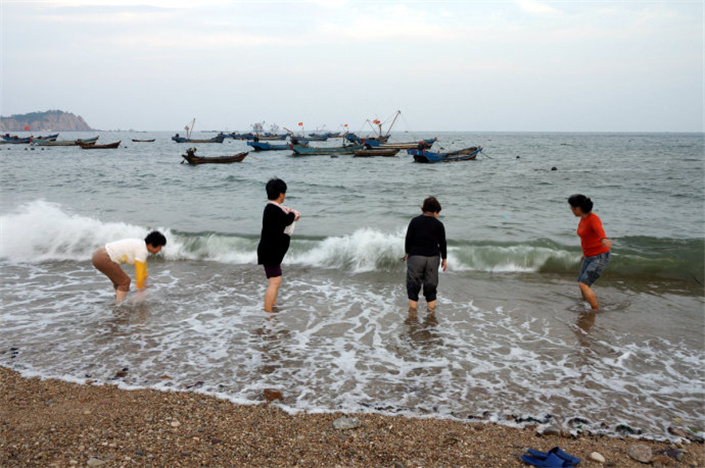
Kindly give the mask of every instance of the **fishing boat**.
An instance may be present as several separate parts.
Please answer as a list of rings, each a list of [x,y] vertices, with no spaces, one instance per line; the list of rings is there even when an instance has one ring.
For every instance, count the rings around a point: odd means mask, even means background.
[[[380,142],[376,144],[372,142],[371,146],[382,149],[384,148],[389,149],[402,149],[406,150],[411,149],[430,149],[437,140],[437,138],[430,138],[415,142]]]
[[[196,139],[181,137],[177,134],[171,137],[172,140],[178,143],[223,143],[224,137],[221,135],[208,139]]]
[[[42,146],[79,146],[82,144],[87,145],[91,145],[96,143],[99,137],[99,136],[86,139],[67,140],[47,141],[36,142],[35,145]]]
[[[392,157],[396,155],[401,149],[395,148],[376,148],[364,147],[363,149],[359,150],[353,152],[354,157],[373,157],[377,156],[388,157]]]
[[[35,138],[31,139],[33,143],[47,141],[56,141],[59,135],[59,133],[54,133],[56,134],[52,134],[45,136],[39,136]]]
[[[407,150],[408,154],[414,156],[414,162],[425,163],[448,162],[470,160],[475,160],[480,152],[482,152],[482,147],[478,146],[479,147],[472,147],[450,152],[443,153],[439,152],[431,152],[426,150],[412,149]]]
[[[270,143],[266,142],[252,141],[247,141],[246,144],[251,147],[252,147],[254,151],[266,151],[283,150],[287,150],[291,149],[291,145],[287,143],[277,144]]]
[[[294,156],[319,155],[353,154],[356,151],[363,149],[364,145],[354,145],[334,147],[315,147],[292,144],[292,148]]]
[[[83,149],[113,149],[118,148],[121,142],[122,141],[118,141],[112,143],[99,145],[94,143],[90,144],[82,143],[78,145]]]
[[[203,157],[195,155],[196,148],[189,148],[186,154],[182,156],[186,162],[192,165],[206,164],[211,163],[221,164],[228,163],[242,162],[249,153],[247,152],[242,152],[234,155],[230,155],[213,157]],[[182,165],[185,161],[181,161]]]
[[[8,144],[28,144],[32,142],[32,136],[26,137],[20,137],[16,135],[12,135],[6,134],[2,136],[2,142]]]
[[[132,142],[144,142],[148,143],[153,142],[157,139],[132,139]]]
[[[178,133],[171,137],[172,140],[178,143],[224,143],[225,135],[221,133],[214,137],[209,139],[192,139],[191,134],[195,125],[195,118],[191,121],[191,126],[187,125],[184,127],[186,131],[186,137],[181,137]]]

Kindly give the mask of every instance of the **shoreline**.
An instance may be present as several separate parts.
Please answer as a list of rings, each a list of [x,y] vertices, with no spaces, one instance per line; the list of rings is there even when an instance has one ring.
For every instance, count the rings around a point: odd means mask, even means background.
[[[239,405],[214,396],[187,392],[168,392],[156,390],[123,390],[111,385],[85,385],[59,380],[22,377],[17,371],[0,366],[0,467],[132,466],[209,467],[231,466],[370,467],[528,467],[520,458],[528,448],[545,451],[557,446],[581,459],[580,467],[612,466],[621,468],[652,466],[677,467],[705,467],[705,451],[702,444],[685,440],[678,443],[596,435],[562,436],[537,434],[534,428],[515,428],[488,422],[466,422],[373,414],[305,413],[289,414],[271,404]],[[650,465],[637,461],[629,455],[636,445],[647,447],[651,453]],[[358,419],[359,427],[338,430],[333,423],[343,417]],[[590,458],[594,451],[606,460],[601,463]]]

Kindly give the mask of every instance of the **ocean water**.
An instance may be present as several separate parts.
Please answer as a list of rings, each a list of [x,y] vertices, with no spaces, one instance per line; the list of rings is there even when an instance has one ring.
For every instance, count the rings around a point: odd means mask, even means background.
[[[100,142],[123,141],[118,150],[0,145],[0,302],[0,365],[31,375],[118,384],[123,387],[199,391],[246,404],[259,403],[263,388],[279,388],[286,398],[278,404],[289,412],[370,411],[419,417],[493,420],[510,426],[536,422],[617,435],[622,424],[651,438],[666,438],[669,425],[705,428],[705,316],[703,283],[705,244],[705,163],[703,134],[479,133],[397,133],[392,139],[406,142],[437,135],[436,150],[481,145],[485,152],[475,161],[423,165],[401,152],[394,158],[295,157],[288,151],[250,153],[241,164],[191,166],[179,162],[188,145],[173,143],[168,133],[100,132]],[[409,314],[404,285],[403,240],[407,224],[428,194],[439,198],[449,243],[448,272],[441,272],[437,313],[429,316],[422,300],[417,314]],[[277,312],[269,315],[262,310],[266,278],[255,260],[267,179],[281,176],[289,185],[286,204],[302,212],[285,261]],[[143,236],[151,229],[163,230],[169,240],[161,255],[149,259],[149,288],[115,307],[111,283],[91,266],[91,252],[108,241]],[[594,287],[602,310],[595,315],[580,299],[576,278],[581,255],[574,218],[565,199],[574,192],[589,195],[614,245],[612,265]],[[247,151],[245,142],[227,139],[223,144],[197,144],[197,155],[214,156]],[[95,132],[60,135],[67,139],[95,136]],[[131,139],[157,138],[154,143],[133,143]]]

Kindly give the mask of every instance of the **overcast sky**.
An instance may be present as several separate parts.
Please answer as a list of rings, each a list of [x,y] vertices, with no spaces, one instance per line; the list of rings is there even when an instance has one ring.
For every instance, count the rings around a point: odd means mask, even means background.
[[[397,130],[427,131],[703,131],[703,1],[690,1],[405,1],[316,1],[118,0],[28,1],[1,0],[1,89],[0,116],[58,109],[82,116],[92,128],[180,131],[196,117],[196,130],[249,130],[255,121],[296,129],[300,121],[307,130],[339,130],[344,123],[353,131],[361,129],[366,118],[387,120],[399,109],[403,114]]]

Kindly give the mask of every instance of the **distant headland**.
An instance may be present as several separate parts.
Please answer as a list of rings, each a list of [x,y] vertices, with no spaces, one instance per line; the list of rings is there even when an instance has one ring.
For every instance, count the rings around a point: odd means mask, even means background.
[[[0,116],[0,132],[37,131],[91,131],[93,130],[84,120],[81,116],[77,116],[72,113],[65,112],[58,110],[48,110],[50,111],[12,115],[8,117],[4,117]]]

